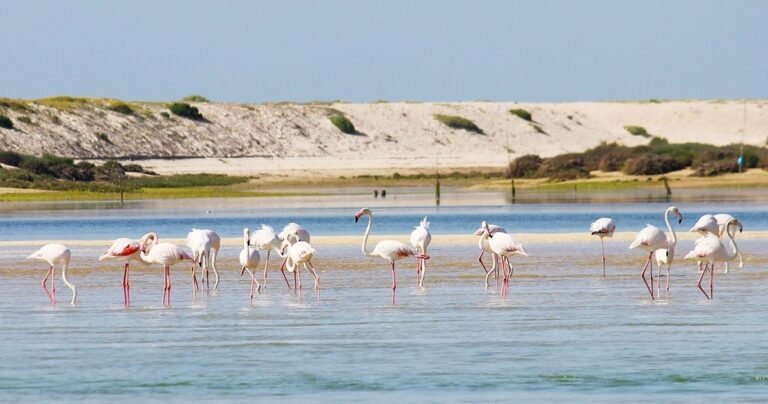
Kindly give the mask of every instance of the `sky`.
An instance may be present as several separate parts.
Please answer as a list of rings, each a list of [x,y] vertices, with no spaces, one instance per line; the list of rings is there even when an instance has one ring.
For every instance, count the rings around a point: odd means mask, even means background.
[[[665,1],[601,0],[458,1],[446,0],[339,0],[209,1],[117,0],[113,1],[1,0],[0,5],[0,96],[22,98],[70,95],[153,101],[171,100],[198,93],[212,100],[237,102],[339,100],[363,102],[378,100],[447,101],[489,100],[542,102],[656,99],[719,99],[768,98],[768,2],[760,0],[669,0]]]

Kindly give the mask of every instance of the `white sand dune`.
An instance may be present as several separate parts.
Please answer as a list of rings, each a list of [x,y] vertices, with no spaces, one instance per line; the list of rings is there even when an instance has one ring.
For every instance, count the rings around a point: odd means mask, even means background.
[[[700,142],[720,145],[741,142],[745,104],[740,101],[701,100],[696,101],[542,103],[480,102],[422,103],[403,102],[308,104],[279,103],[265,104],[195,103],[209,122],[197,122],[178,117],[164,118],[160,114],[168,109],[161,103],[131,103],[138,113],[125,116],[94,103],[72,110],[58,110],[31,102],[29,112],[0,107],[0,111],[14,119],[16,130],[0,129],[0,148],[36,154],[47,152],[82,158],[99,158],[136,156],[149,159],[140,163],[161,173],[203,172],[254,175],[277,175],[314,174],[343,175],[348,172],[414,170],[441,167],[504,167],[508,158],[530,153],[546,156],[581,151],[604,142],[617,142],[627,145],[645,144],[649,139],[629,134],[623,127],[630,125],[643,126],[650,134],[668,138],[671,142]],[[764,146],[768,121],[768,100],[753,100],[746,104],[745,143]],[[472,120],[485,134],[450,128],[434,119],[434,114],[454,115]],[[327,116],[341,112],[351,120],[359,133],[352,135],[343,133],[331,124]],[[511,108],[522,108],[532,113],[534,122],[528,122],[508,112]],[[29,116],[33,124],[18,121],[20,116]],[[96,134],[106,134],[109,140],[105,141]]]

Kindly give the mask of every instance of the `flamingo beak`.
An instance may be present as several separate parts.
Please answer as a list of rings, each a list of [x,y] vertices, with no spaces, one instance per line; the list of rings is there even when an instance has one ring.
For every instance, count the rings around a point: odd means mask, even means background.
[[[683,220],[683,218],[682,214],[678,214],[679,220],[679,224],[681,224]]]
[[[242,277],[244,273],[246,268],[244,266],[241,270],[240,276]]]
[[[355,223],[358,223],[360,216],[361,215],[357,214],[355,216]]]

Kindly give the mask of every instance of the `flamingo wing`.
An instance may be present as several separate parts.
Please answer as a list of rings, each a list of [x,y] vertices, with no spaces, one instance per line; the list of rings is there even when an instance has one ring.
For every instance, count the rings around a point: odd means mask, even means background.
[[[382,257],[391,261],[398,260],[410,256],[416,255],[415,250],[410,246],[398,241],[392,240],[385,240],[376,244],[374,249],[371,254]]]
[[[639,247],[643,247],[647,249],[652,249],[665,248],[667,244],[667,240],[666,236],[658,227],[648,224],[638,234],[633,242],[631,243],[629,248],[632,249]]]
[[[714,216],[710,214],[706,214],[702,216],[690,230],[690,232],[707,232],[715,234],[719,233],[718,223]]]
[[[615,225],[614,221],[610,218],[600,218],[593,222],[590,227],[590,231],[592,235],[601,234],[606,235],[611,238],[615,230]]]

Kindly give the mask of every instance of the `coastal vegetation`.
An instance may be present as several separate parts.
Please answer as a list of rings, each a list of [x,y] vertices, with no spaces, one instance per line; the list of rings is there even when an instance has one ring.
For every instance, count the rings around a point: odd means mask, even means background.
[[[623,127],[626,131],[633,135],[647,138],[651,138],[651,136],[644,127],[633,125],[627,125]]]
[[[13,129],[14,127],[12,120],[8,117],[4,115],[0,114],[0,127],[7,129]]]
[[[717,146],[698,143],[689,143],[673,144],[662,138],[654,137],[649,145],[632,147],[611,143],[605,143],[581,153],[567,153],[548,158],[542,158],[536,155],[525,155],[517,158],[508,166],[507,175],[511,178],[547,178],[553,181],[571,180],[589,177],[592,170],[605,172],[620,171],[628,175],[658,175],[688,168],[693,169],[693,176],[714,176],[726,173],[734,173],[739,171],[737,160],[743,150],[744,162],[743,169],[754,168],[768,169],[768,149],[747,145],[743,146],[737,145]]]
[[[182,102],[209,102],[209,100],[205,97],[201,95],[196,94],[192,94],[181,99]]]
[[[123,102],[117,101],[112,101],[107,107],[109,110],[120,113],[126,115],[130,115],[134,113],[134,111],[132,107],[127,104]]]
[[[509,111],[511,114],[529,122],[532,122],[532,114],[528,111],[524,109],[510,109]]]
[[[180,103],[170,103],[169,109],[173,114],[181,117],[193,120],[200,121],[204,120],[204,118],[197,108],[187,103]]]
[[[344,133],[349,134],[353,134],[357,133],[355,128],[353,124],[347,117],[342,114],[334,114],[328,117],[331,123]]]
[[[461,129],[472,132],[480,134],[485,134],[475,123],[468,119],[462,117],[450,115],[435,114],[434,118],[438,121],[453,129]]]

